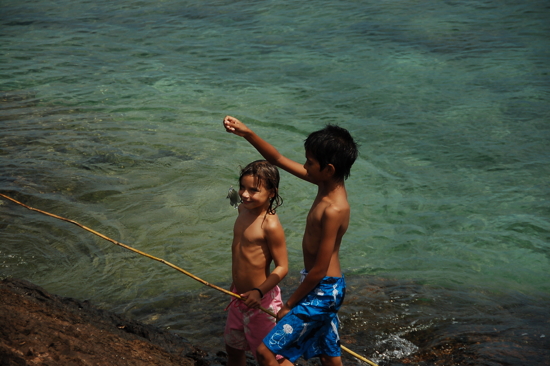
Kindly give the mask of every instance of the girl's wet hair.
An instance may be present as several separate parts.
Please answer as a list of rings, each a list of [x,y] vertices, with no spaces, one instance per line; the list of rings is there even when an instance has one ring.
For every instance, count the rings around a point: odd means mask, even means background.
[[[258,184],[266,189],[274,191],[274,196],[270,199],[270,203],[266,213],[275,214],[277,208],[283,204],[283,200],[278,191],[280,177],[278,169],[273,165],[265,160],[258,160],[248,164],[248,165],[241,169],[239,180],[239,184],[241,181],[243,176],[251,175],[258,179]]]

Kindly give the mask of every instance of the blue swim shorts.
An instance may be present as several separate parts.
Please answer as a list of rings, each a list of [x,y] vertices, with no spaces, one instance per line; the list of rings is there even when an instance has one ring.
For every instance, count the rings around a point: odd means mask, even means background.
[[[337,357],[341,356],[340,340],[338,331],[339,327],[339,321],[337,313],[343,302],[345,295],[345,278],[341,277],[324,277],[315,289],[313,290],[284,316],[262,341],[273,353],[283,356],[293,362],[302,356],[306,359],[322,355]]]

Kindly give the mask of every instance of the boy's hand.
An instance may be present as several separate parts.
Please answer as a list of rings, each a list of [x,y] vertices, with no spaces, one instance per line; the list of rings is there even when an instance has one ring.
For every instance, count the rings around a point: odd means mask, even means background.
[[[261,298],[259,292],[255,290],[250,290],[252,291],[245,292],[244,294],[240,294],[242,300],[245,304],[246,305],[251,308],[259,308],[261,305]]]
[[[242,137],[243,136],[249,131],[250,131],[248,127],[243,123],[237,119],[233,117],[229,116],[226,116],[223,121],[223,124],[226,130],[226,132],[232,133]]]

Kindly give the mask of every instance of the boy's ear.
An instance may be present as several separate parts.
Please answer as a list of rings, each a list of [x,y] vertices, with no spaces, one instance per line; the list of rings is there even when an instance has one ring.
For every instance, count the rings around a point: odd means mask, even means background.
[[[335,168],[333,164],[327,164],[323,170],[326,175],[327,173],[327,178],[331,178],[335,173]]]

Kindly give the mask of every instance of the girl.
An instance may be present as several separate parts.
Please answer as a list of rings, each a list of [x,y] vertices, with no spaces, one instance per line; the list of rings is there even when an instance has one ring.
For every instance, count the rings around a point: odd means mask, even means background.
[[[275,318],[259,309],[260,306],[277,314],[282,305],[281,295],[278,284],[288,273],[288,259],[284,232],[275,210],[282,204],[282,198],[278,195],[279,173],[276,167],[263,159],[251,163],[241,170],[239,181],[239,195],[242,201],[238,208],[239,214],[234,225],[232,248],[232,280],[231,291],[241,295],[242,300],[233,298],[228,307],[228,315],[224,333],[224,339],[228,356],[228,366],[246,366],[245,351],[250,350],[256,358],[256,349],[275,324]],[[275,266],[271,272],[270,269],[272,261]]]

